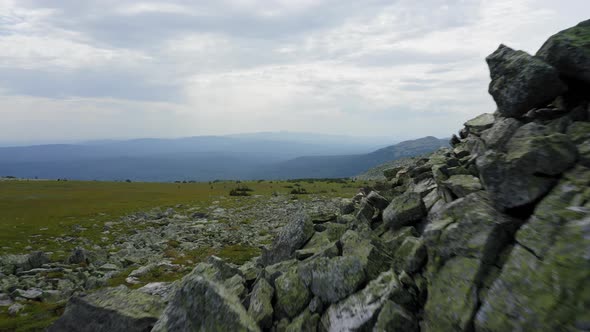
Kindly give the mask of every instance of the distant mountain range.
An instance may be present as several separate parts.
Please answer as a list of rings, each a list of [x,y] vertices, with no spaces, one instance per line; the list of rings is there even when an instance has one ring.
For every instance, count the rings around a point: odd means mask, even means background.
[[[383,139],[296,133],[258,133],[226,136],[203,136],[174,139],[148,139],[95,141],[76,144],[57,144],[0,148],[0,175],[28,178],[38,177],[51,179],[60,178],[87,180],[107,180],[164,181],[187,180],[206,181],[218,179],[257,179],[351,177],[389,160],[426,153],[446,145],[448,141],[430,137],[408,141],[378,149],[383,146]]]

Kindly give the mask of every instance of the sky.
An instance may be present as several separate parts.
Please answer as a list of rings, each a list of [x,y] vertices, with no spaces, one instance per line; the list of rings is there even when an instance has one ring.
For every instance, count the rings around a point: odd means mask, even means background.
[[[449,137],[467,120],[481,113],[495,111],[495,106],[487,91],[490,76],[484,59],[502,43],[533,54],[549,36],[590,17],[588,0],[293,0],[141,1],[109,0],[0,0],[0,143],[44,143],[82,140],[213,135],[266,131],[288,131],[365,136],[382,136],[405,139],[427,136]]]

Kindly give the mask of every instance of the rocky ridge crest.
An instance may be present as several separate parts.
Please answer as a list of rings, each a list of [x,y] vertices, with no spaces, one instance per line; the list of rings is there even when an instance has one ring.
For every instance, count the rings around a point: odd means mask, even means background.
[[[502,45],[487,58],[492,78],[489,90],[499,108],[494,114],[484,114],[466,122],[458,136],[452,136],[452,149],[442,149],[409,165],[387,170],[388,185],[386,190],[363,192],[341,202],[340,213],[316,215],[296,214],[262,256],[239,267],[211,257],[163,294],[138,294],[125,288],[109,289],[70,301],[64,315],[49,331],[82,331],[88,323],[97,331],[273,331],[590,331],[590,78],[590,20],[552,36],[535,56]],[[119,303],[129,303],[123,310]]]

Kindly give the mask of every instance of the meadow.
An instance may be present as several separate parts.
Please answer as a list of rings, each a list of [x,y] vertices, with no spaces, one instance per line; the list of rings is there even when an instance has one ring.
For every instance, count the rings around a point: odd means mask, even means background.
[[[225,197],[222,204],[230,205],[242,200],[228,194],[233,189],[244,187],[252,189],[247,194],[269,196],[274,193],[289,194],[302,188],[308,193],[331,197],[350,197],[356,193],[359,187],[366,186],[368,182],[347,180],[328,180],[251,181],[247,182],[231,181],[217,181],[206,183],[156,183],[36,180],[22,180],[12,179],[0,181],[0,250],[0,254],[28,252],[32,250],[57,251],[63,252],[65,248],[52,242],[50,239],[61,236],[82,236],[93,238],[101,236],[102,227],[97,227],[106,221],[113,220],[125,215],[158,207],[164,209],[168,207],[197,206],[206,206],[221,197]],[[71,232],[75,226],[85,230],[82,234]],[[297,195],[299,199],[305,199],[308,195]]]

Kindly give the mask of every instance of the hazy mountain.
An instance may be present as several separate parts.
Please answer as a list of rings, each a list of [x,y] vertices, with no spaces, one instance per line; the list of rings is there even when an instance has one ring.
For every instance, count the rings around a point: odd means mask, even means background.
[[[148,139],[95,141],[78,144],[59,144],[0,148],[0,175],[10,175],[19,177],[60,178],[92,180],[115,180],[130,179],[140,181],[153,181],[235,179],[286,178],[307,177],[341,177],[352,176],[385,161],[400,157],[432,151],[442,145],[436,138],[408,141],[367,154],[362,153],[376,149],[377,140],[372,143],[370,138],[358,139],[344,136],[314,135],[316,141],[312,141],[301,133],[260,133],[228,136],[203,136],[173,139]]]
[[[276,178],[320,178],[351,177],[363,172],[371,168],[389,161],[401,158],[415,156],[434,151],[441,147],[448,146],[448,139],[440,139],[431,136],[418,139],[406,141],[365,154],[330,156],[308,156],[300,157],[274,165],[264,171],[267,177]]]

